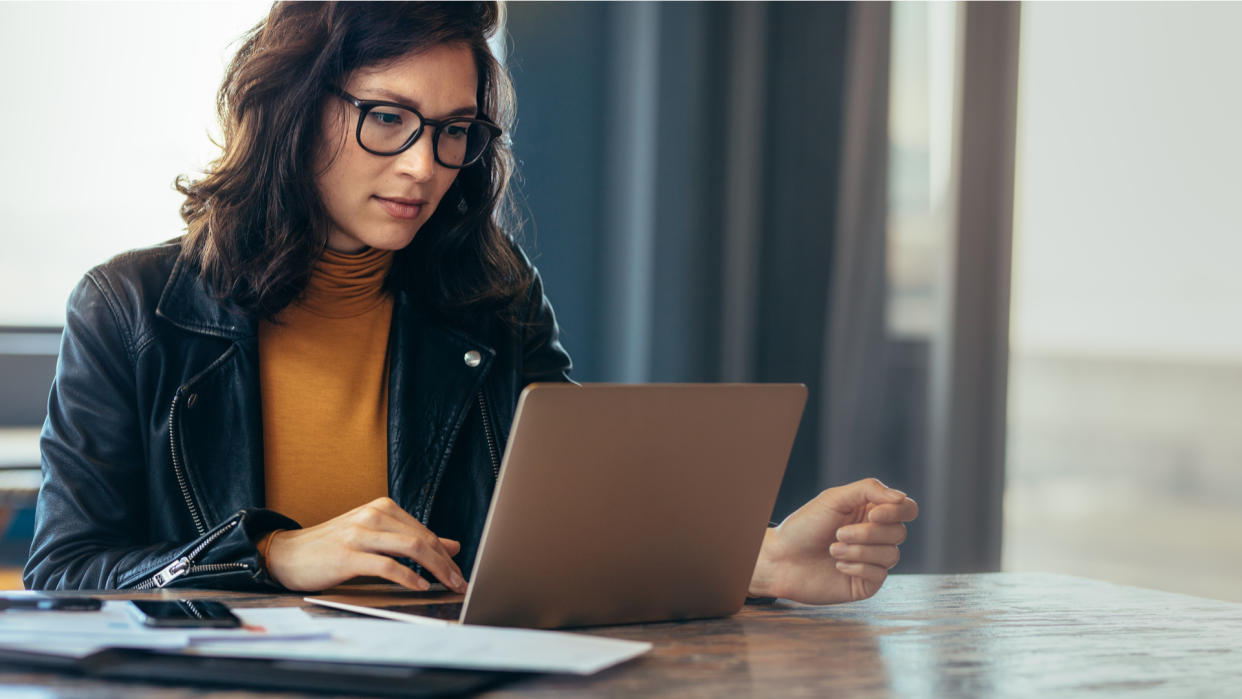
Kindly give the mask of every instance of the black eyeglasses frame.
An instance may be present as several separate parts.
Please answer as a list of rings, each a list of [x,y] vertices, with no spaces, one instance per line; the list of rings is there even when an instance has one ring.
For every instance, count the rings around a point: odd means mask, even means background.
[[[359,110],[359,118],[354,134],[359,147],[372,154],[386,157],[397,155],[407,150],[415,144],[429,125],[435,129],[432,138],[432,150],[435,161],[442,166],[451,169],[463,169],[472,165],[479,161],[495,141],[502,135],[503,131],[499,126],[485,118],[455,117],[442,120],[434,120],[426,118],[416,109],[408,105],[396,102],[380,100],[362,100],[339,88],[333,88],[334,93]],[[409,111],[419,118],[420,125],[399,149],[389,152],[373,150],[364,144],[361,136],[366,117],[371,110],[378,107],[395,107]],[[461,123],[477,123],[486,128],[490,136],[488,141],[474,158],[460,165],[451,165],[441,160],[438,150],[439,137],[444,127]]]

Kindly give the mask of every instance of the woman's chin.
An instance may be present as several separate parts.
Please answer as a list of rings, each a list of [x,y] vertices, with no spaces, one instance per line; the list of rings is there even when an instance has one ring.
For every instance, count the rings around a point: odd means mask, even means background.
[[[366,248],[372,248],[391,251],[398,251],[410,245],[417,233],[417,229],[407,230],[377,231],[364,236],[357,236],[340,233],[329,236],[328,248],[338,252],[349,254],[358,252]]]
[[[390,251],[397,251],[409,246],[415,236],[413,233],[402,237],[392,237],[380,239],[367,243],[368,247]]]

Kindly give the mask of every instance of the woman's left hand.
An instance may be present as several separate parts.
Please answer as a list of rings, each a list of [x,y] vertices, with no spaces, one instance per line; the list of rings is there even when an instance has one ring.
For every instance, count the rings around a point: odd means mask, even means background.
[[[870,478],[824,491],[792,514],[777,527],[767,530],[749,589],[749,595],[778,597],[811,604],[828,604],[866,599],[877,592],[900,557],[897,546],[906,539],[905,523],[916,519],[918,504],[900,491],[888,488],[877,479]]]

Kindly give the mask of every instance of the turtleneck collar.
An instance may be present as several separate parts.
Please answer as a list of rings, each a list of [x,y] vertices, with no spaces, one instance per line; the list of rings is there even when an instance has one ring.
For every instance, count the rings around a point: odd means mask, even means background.
[[[333,318],[345,318],[358,316],[372,310],[385,300],[384,282],[393,260],[393,252],[374,248],[367,248],[359,253],[347,254],[327,249],[316,263],[305,291],[297,304],[307,311],[316,315]]]

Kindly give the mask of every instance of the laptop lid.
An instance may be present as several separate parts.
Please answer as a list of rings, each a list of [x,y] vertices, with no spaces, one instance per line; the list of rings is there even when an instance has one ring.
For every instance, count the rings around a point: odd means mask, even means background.
[[[631,623],[730,615],[741,607],[808,394],[801,384],[678,384],[610,385],[534,384],[521,395],[461,616],[461,623],[545,628]]]

